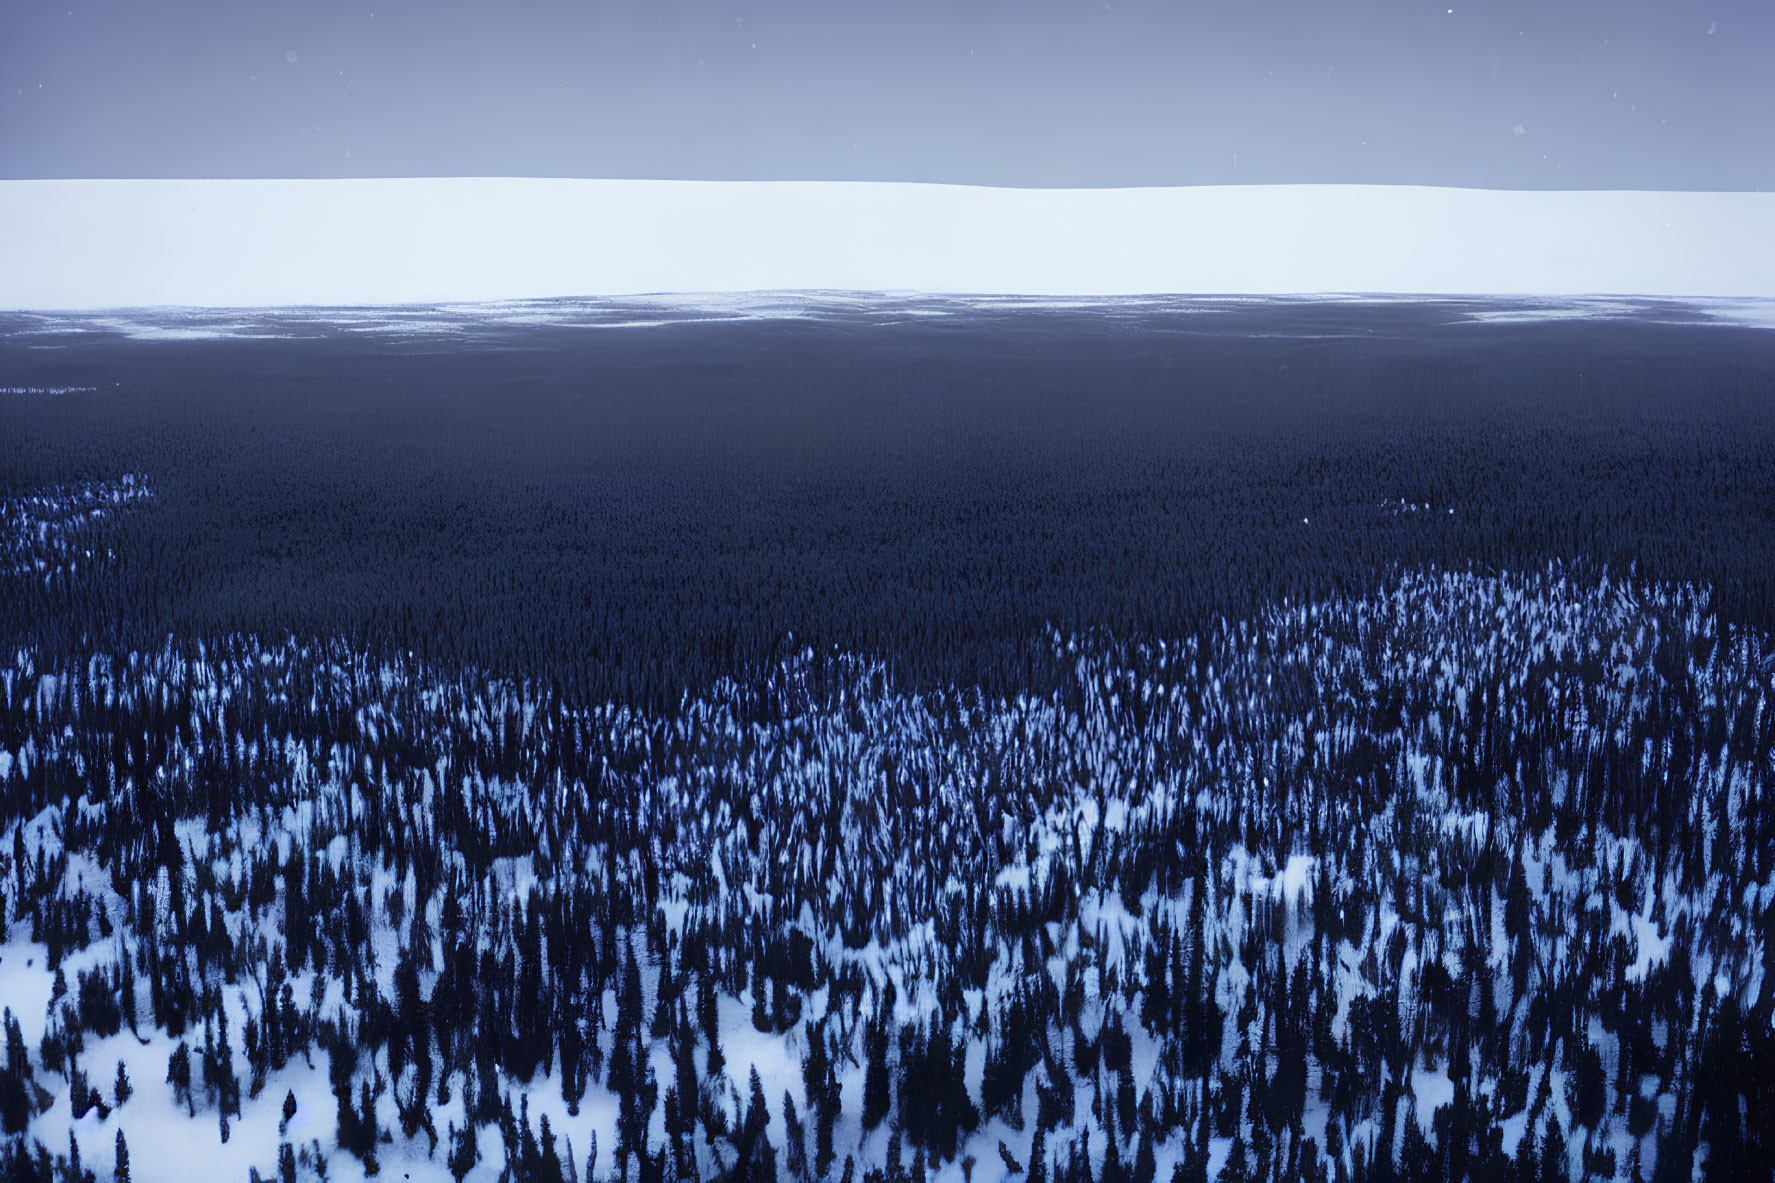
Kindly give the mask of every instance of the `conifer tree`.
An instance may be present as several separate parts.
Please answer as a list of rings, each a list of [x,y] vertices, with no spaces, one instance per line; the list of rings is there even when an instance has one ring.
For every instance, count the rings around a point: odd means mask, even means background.
[[[783,1165],[789,1176],[799,1182],[810,1179],[806,1150],[805,1130],[791,1094],[786,1090],[783,1097],[784,1129],[784,1144]]]
[[[83,1166],[79,1143],[74,1131],[69,1129],[69,1152],[66,1171],[66,1183],[93,1183],[95,1176],[93,1172]]]
[[[452,1121],[447,1128],[450,1149],[445,1163],[456,1183],[461,1183],[480,1160],[477,1134],[474,1122],[470,1118],[459,1131]]]
[[[4,1013],[6,1053],[4,1066],[0,1070],[0,1134],[13,1135],[24,1132],[37,1110],[35,1079],[20,1025],[8,1007]]]
[[[1563,1181],[1569,1178],[1569,1159],[1567,1141],[1557,1120],[1550,1117],[1546,1123],[1540,1150],[1540,1173],[1543,1180],[1549,1181],[1558,1180]]]
[[[866,1064],[862,1104],[862,1122],[865,1130],[872,1130],[878,1127],[887,1115],[889,1106],[888,1032],[886,1018],[879,1015],[871,1021],[866,1033]]]
[[[563,1169],[548,1116],[544,1114],[540,1119],[537,1138],[538,1156],[534,1177],[536,1183],[563,1183]]]
[[[191,1085],[190,1048],[182,1039],[169,1056],[166,1082],[171,1086],[175,1101],[185,1101],[188,1111],[188,1116],[195,1117],[195,1106]]]

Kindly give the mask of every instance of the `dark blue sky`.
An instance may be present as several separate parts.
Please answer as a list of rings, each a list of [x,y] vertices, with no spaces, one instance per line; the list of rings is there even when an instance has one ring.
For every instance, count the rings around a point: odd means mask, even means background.
[[[474,0],[105,0],[101,3],[10,0],[0,6],[0,177],[96,177],[500,175],[738,179],[879,179],[1039,186],[1313,182],[1401,183],[1522,188],[1775,189],[1775,4],[1765,0],[1509,0],[1235,0],[1227,2],[833,0],[829,2]]]

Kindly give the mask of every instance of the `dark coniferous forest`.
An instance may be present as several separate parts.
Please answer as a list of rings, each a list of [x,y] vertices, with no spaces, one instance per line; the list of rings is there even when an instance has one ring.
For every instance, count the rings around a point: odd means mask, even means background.
[[[1542,321],[1479,302],[1133,301],[1096,305],[826,298],[770,313],[608,306],[0,319],[0,1180],[737,1180],[845,1183],[1769,1178],[1775,1151],[1775,457],[1775,332],[1716,323],[1679,305]]]

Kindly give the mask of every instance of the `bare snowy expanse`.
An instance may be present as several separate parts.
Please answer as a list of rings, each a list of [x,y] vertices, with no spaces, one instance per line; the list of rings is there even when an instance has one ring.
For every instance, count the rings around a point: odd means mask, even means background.
[[[1612,191],[1491,191],[1395,186],[1226,186],[1183,188],[1031,190],[891,183],[633,181],[496,178],[364,180],[0,181],[0,307],[19,309],[401,303],[649,293],[838,290],[1101,295],[1176,292],[1213,293],[1618,294],[1731,298],[1775,296],[1775,226],[1775,194]]]

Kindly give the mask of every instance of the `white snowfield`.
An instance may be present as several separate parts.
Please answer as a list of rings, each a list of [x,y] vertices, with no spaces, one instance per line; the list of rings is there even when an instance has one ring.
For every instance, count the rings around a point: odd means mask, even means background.
[[[949,293],[1116,295],[1159,293],[1609,294],[1739,298],[1775,296],[1775,193],[1475,190],[1425,187],[1323,185],[1047,190],[894,183],[417,178],[325,180],[37,180],[0,182],[0,308],[50,310],[174,305],[220,307],[498,300],[537,297],[825,289]]]

